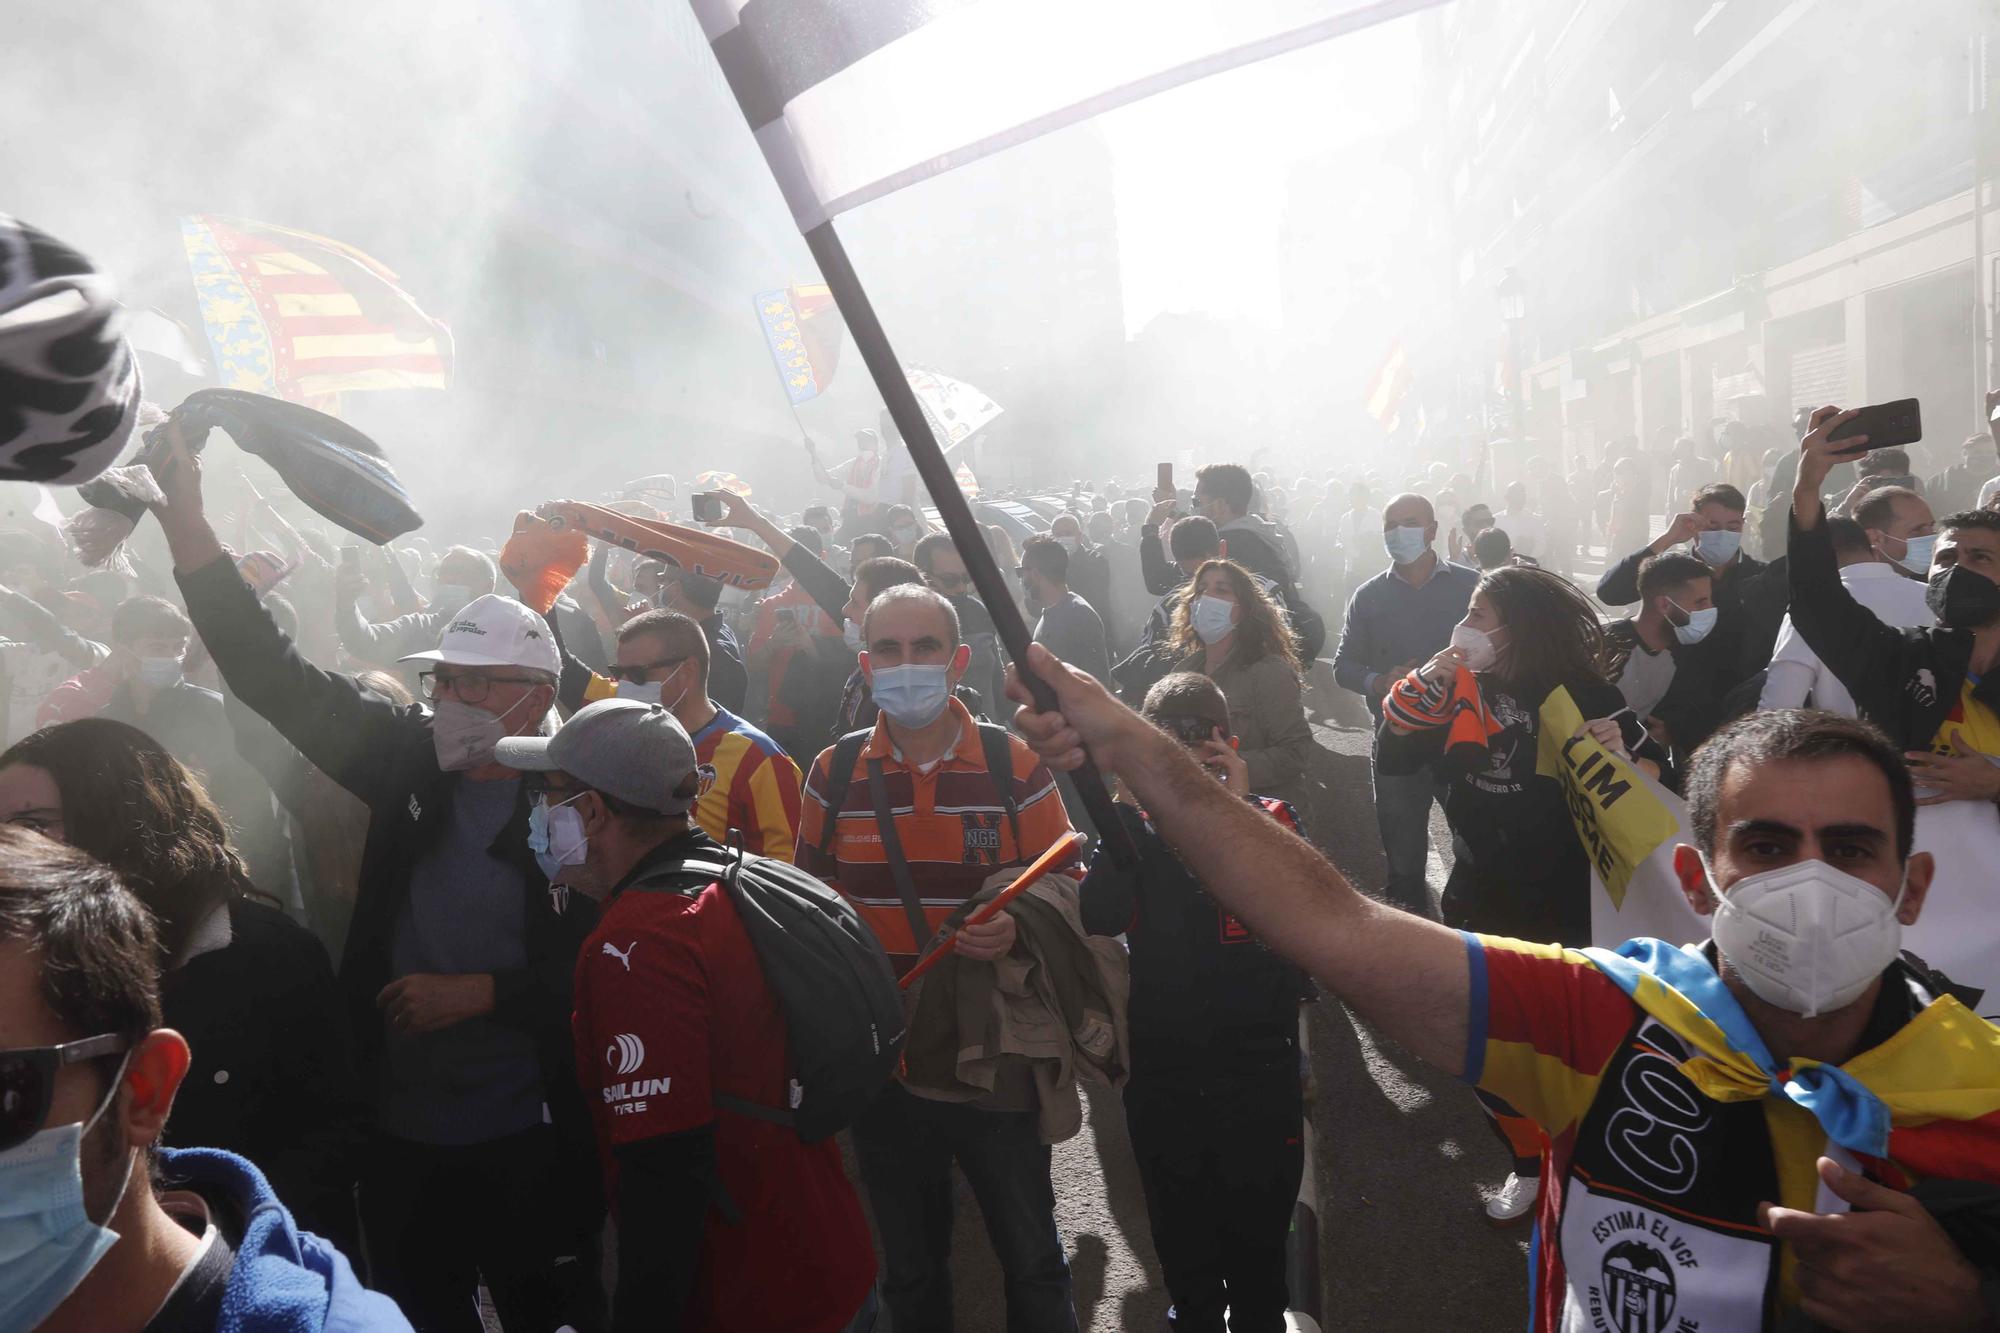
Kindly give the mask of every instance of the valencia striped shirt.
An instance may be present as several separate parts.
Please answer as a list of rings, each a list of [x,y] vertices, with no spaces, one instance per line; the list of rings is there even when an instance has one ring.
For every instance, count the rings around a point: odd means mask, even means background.
[[[731,830],[740,830],[746,851],[792,861],[801,810],[799,768],[780,746],[758,728],[717,704],[715,717],[692,738],[698,763],[714,767],[716,780],[695,808],[695,821],[716,841],[728,842]]]
[[[1008,737],[1014,771],[1001,779],[1012,783],[1021,837],[1018,846],[993,776],[988,773],[977,725],[964,705],[954,698],[949,705],[961,727],[956,746],[928,773],[912,769],[894,749],[884,716],[858,754],[839,811],[830,810],[832,746],[819,755],[806,782],[797,864],[840,890],[867,921],[900,973],[912,966],[925,940],[915,940],[888,863],[875,813],[868,768],[871,759],[881,762],[886,798],[926,921],[934,931],[998,869],[1025,864],[1071,831],[1070,820],[1050,773],[1019,738]],[[1079,876],[1081,863],[1073,857],[1054,866],[1054,872]],[[819,849],[830,822],[834,831],[825,851]]]

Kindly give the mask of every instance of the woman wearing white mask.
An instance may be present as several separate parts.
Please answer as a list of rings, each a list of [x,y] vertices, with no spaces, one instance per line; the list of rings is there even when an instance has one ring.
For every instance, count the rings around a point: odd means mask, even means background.
[[[1175,669],[1197,671],[1213,679],[1228,699],[1233,732],[1238,738],[1252,793],[1290,801],[1303,817],[1307,809],[1307,771],[1314,743],[1301,698],[1299,660],[1283,612],[1252,575],[1231,560],[1209,560],[1197,569],[1173,622],[1173,647],[1181,659]]]
[[[1544,570],[1505,566],[1483,574],[1449,646],[1395,685],[1385,700],[1379,762],[1406,772],[1430,763],[1446,785],[1444,807],[1456,855],[1440,904],[1445,925],[1476,932],[1583,947],[1591,944],[1590,865],[1557,780],[1537,773],[1541,708],[1553,690],[1566,687],[1596,741],[1658,774],[1666,758],[1600,668],[1602,636],[1594,608],[1572,584]],[[1514,1160],[1514,1171],[1487,1202],[1488,1216],[1498,1225],[1527,1219],[1536,1200],[1540,1141],[1532,1126],[1482,1098]]]

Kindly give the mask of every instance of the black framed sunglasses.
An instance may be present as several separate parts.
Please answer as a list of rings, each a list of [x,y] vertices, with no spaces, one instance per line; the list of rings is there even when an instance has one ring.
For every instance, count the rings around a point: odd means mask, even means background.
[[[1187,746],[1198,745],[1214,739],[1219,730],[1226,738],[1228,728],[1207,717],[1188,714],[1166,713],[1153,718],[1155,725]]]
[[[647,678],[652,672],[669,670],[677,667],[688,659],[685,655],[676,658],[626,666],[612,665],[606,668],[606,675],[615,681],[624,681],[636,684],[650,683]]]
[[[0,1050],[0,1153],[26,1141],[43,1128],[52,1104],[55,1079],[61,1067],[124,1053],[132,1046],[129,1039],[119,1034],[104,1034],[55,1046]]]

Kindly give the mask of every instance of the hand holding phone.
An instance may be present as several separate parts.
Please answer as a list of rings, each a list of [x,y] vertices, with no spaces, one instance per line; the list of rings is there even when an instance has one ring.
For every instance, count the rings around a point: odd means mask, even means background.
[[[695,494],[691,501],[693,518],[700,523],[712,525],[722,522],[724,515],[724,507],[721,494],[713,492]]]
[[[1157,502],[1177,499],[1177,492],[1173,477],[1173,464],[1169,462],[1157,463],[1156,486],[1152,497]]]
[[[1915,397],[1861,407],[1847,421],[1828,436],[1829,442],[1836,443],[1856,437],[1864,437],[1859,443],[1831,451],[1835,456],[1848,457],[1870,450],[1907,445],[1921,440],[1922,432],[1919,402]]]

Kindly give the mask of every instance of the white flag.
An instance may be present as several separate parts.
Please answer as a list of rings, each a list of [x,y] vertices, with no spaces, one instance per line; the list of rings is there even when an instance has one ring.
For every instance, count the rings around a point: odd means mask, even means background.
[[[1439,4],[1444,0],[690,0],[800,228],[805,232],[855,206],[959,165],[1168,88]]]

